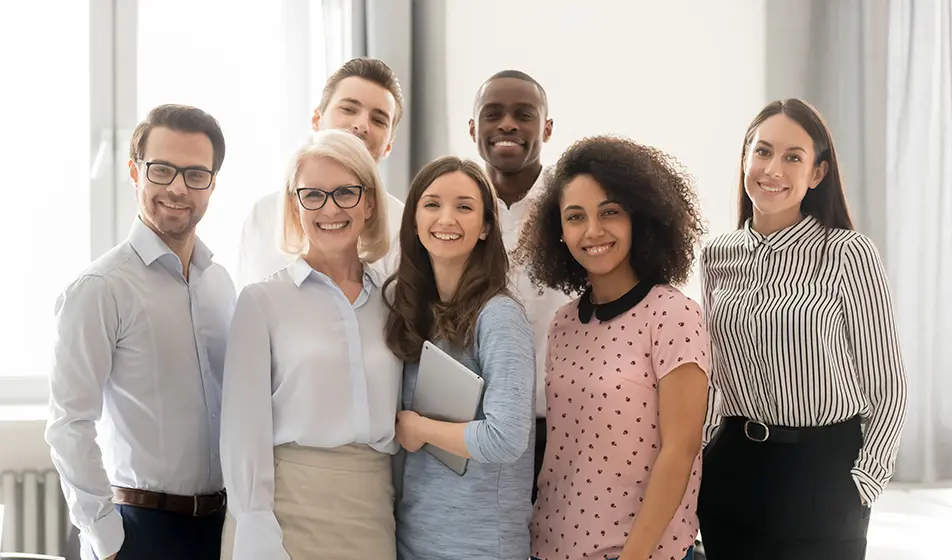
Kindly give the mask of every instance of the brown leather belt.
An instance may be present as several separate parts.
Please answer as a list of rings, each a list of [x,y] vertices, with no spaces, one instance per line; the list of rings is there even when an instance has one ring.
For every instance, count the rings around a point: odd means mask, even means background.
[[[208,516],[217,513],[226,507],[226,495],[224,490],[214,494],[194,496],[180,496],[143,490],[118,487],[113,487],[114,502],[118,504],[160,510],[198,517]]]

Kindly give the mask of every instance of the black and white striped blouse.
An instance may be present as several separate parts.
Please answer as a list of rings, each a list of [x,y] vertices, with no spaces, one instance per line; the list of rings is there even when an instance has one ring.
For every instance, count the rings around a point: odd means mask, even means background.
[[[828,231],[815,219],[809,216],[790,227],[764,237],[749,226],[717,238],[703,249],[701,260],[705,315],[712,342],[712,388],[704,443],[711,439],[720,416],[742,416],[770,424],[794,427],[819,426],[845,421],[859,413],[864,421],[864,444],[851,472],[865,501],[870,504],[880,495],[892,473],[906,410],[906,383],[886,275],[877,250],[868,238],[852,230],[832,229]]]

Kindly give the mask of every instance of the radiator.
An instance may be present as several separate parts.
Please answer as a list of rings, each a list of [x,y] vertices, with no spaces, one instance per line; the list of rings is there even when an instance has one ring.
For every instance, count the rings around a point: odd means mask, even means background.
[[[53,470],[43,471],[4,472],[0,477],[0,503],[4,504],[2,535],[0,542],[0,552],[14,552],[56,555],[62,555],[66,545],[67,532],[69,527],[68,514],[60,485],[58,474]]]

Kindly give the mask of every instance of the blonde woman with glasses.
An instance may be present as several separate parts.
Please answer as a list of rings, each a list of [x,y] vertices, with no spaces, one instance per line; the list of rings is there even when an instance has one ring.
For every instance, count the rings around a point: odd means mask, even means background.
[[[388,253],[386,196],[373,159],[360,139],[343,131],[321,131],[293,157],[284,196],[284,249],[296,257],[287,267],[261,282],[248,285],[240,294],[229,337],[224,376],[221,453],[229,507],[236,520],[233,558],[278,560],[292,558],[393,559],[395,555],[391,454],[396,452],[395,423],[403,365],[388,348],[383,336],[387,312],[381,297],[381,281],[367,265]]]

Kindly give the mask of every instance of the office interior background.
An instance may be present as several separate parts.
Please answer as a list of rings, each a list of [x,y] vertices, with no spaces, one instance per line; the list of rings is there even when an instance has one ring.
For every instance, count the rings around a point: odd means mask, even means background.
[[[241,224],[256,199],[281,187],[287,160],[309,134],[311,117],[327,74],[353,55],[377,56],[392,66],[401,80],[409,107],[382,173],[388,189],[402,199],[413,173],[425,162],[445,153],[479,158],[467,131],[474,95],[481,82],[499,69],[520,69],[535,77],[547,90],[555,132],[543,151],[543,163],[552,164],[569,144],[589,134],[618,133],[662,149],[677,157],[695,178],[711,236],[735,228],[739,157],[746,125],[767,101],[800,96],[818,107],[833,132],[856,226],[876,242],[889,274],[910,389],[910,407],[893,484],[873,511],[869,558],[897,560],[947,557],[952,513],[952,298],[948,297],[952,270],[952,0],[674,0],[663,2],[637,0],[274,0],[236,3],[223,0],[40,0],[0,3],[0,152],[5,208],[0,224],[0,475],[4,513],[1,550],[63,555],[67,524],[43,435],[53,328],[53,304],[58,292],[90,262],[124,238],[137,211],[127,168],[129,136],[136,123],[157,103],[196,104],[219,119],[227,141],[226,159],[199,234],[234,275]],[[696,275],[684,290],[699,297]]]

